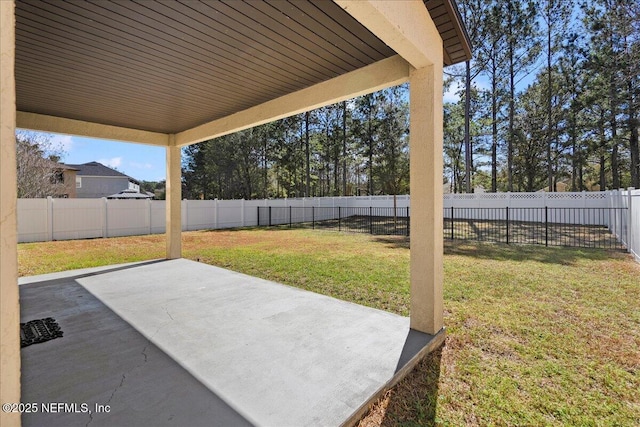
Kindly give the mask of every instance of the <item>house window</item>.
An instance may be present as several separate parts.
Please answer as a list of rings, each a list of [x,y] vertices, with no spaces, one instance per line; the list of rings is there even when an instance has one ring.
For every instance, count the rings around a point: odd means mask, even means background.
[[[81,177],[77,176],[76,177],[76,188],[82,188],[82,181]]]

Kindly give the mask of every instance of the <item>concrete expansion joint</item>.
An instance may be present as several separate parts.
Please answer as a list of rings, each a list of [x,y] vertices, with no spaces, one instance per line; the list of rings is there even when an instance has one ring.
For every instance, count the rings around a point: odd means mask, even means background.
[[[174,319],[170,313],[169,312],[167,308],[167,307],[162,306],[161,308],[164,310],[171,320],[172,321],[174,321]]]

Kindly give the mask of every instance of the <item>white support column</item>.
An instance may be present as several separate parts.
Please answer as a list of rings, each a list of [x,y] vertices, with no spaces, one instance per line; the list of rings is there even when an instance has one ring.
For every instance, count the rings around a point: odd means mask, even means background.
[[[16,118],[15,79],[14,71],[15,55],[15,22],[13,1],[0,1],[0,374],[0,403],[20,402],[20,370],[21,366],[19,325],[20,319],[17,260],[17,215],[16,152],[15,132]],[[7,413],[0,411],[0,426],[20,426],[21,420],[19,412]]]
[[[181,151],[180,147],[175,146],[175,135],[169,135],[169,145],[166,149],[167,156],[166,157],[167,174],[166,187],[166,259],[172,259],[181,258],[181,227],[182,229],[181,219]]]
[[[412,329],[431,334],[437,334],[443,327],[443,140],[442,73],[442,60],[433,65],[412,70],[410,74],[410,183],[411,205],[410,232],[410,273],[411,287],[410,324]]]

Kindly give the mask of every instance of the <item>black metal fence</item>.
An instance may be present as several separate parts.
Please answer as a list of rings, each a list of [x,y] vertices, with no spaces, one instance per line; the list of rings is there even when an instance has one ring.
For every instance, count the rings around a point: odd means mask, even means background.
[[[611,230],[621,229],[620,224],[626,223],[627,208],[555,208],[551,207],[533,208],[452,208],[444,208],[445,238],[514,244],[536,244],[548,246],[559,246],[624,250],[625,247]]]
[[[509,244],[533,244],[549,246],[559,246],[624,250],[624,246],[611,230],[621,229],[620,225],[626,222],[627,208],[554,208],[550,207],[536,208],[451,208],[444,208],[443,215],[444,235],[445,239],[497,242]],[[410,236],[410,211],[408,207],[396,208],[386,207],[258,207],[258,226],[281,226],[367,233],[375,235],[397,235]]]
[[[258,226],[284,226],[301,228],[328,229],[343,231],[367,233],[375,235],[409,235],[409,208],[397,208],[385,207],[315,207],[258,207]]]

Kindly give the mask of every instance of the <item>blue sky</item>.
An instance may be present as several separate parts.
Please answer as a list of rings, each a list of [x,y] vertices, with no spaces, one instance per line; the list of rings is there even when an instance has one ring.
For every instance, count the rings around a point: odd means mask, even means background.
[[[64,135],[53,135],[49,135],[52,145],[60,147],[64,152],[61,162],[72,164],[80,164],[95,161],[116,169],[140,181],[158,181],[166,179],[165,160],[166,153],[163,147],[103,140]]]

